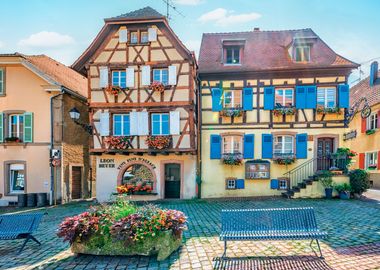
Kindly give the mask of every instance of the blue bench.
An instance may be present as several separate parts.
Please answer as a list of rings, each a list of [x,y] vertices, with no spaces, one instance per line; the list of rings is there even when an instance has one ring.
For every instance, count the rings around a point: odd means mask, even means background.
[[[306,208],[289,208],[267,209],[248,209],[226,210],[222,210],[221,217],[222,228],[219,240],[224,241],[224,251],[222,258],[226,257],[227,245],[227,241],[242,241],[265,240],[311,240],[310,247],[315,239],[321,256],[319,258],[323,258],[318,239],[327,238],[327,233],[320,231],[317,225],[313,208],[308,207]]]
[[[19,251],[20,254],[28,241],[32,240],[41,245],[41,243],[31,234],[36,231],[41,221],[43,214],[41,213],[27,213],[25,214],[12,214],[0,215],[0,240],[8,240],[21,239],[25,239],[23,244]]]

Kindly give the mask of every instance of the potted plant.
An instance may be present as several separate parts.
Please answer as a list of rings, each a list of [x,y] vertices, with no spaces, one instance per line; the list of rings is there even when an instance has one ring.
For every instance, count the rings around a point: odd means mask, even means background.
[[[165,89],[165,85],[162,83],[158,81],[155,81],[150,84],[149,89],[150,89],[155,92],[163,93]]]
[[[224,153],[222,156],[222,163],[228,165],[242,165],[243,161],[243,155],[240,153]]]
[[[4,138],[4,141],[8,143],[21,143],[22,141],[20,138],[16,137],[8,137]]]
[[[166,149],[171,147],[172,143],[172,137],[169,135],[161,135],[157,136],[151,135],[153,136],[147,136],[146,140],[146,143],[150,149]]]
[[[237,107],[229,108],[223,108],[220,112],[220,116],[225,117],[230,117],[235,116],[233,117],[238,117],[242,116],[243,111],[241,106],[235,106]]]
[[[325,196],[327,199],[331,199],[332,198],[333,188],[334,184],[332,178],[332,173],[329,171],[323,171],[318,174],[318,179],[321,183],[322,185],[325,189]]]
[[[369,130],[366,130],[366,135],[370,135],[375,133],[375,130],[373,129]]]
[[[371,164],[368,166],[368,170],[376,170],[377,168],[377,164]]]
[[[327,108],[323,106],[319,105],[318,105],[316,110],[317,114],[341,114],[341,111],[339,107],[331,107]]]
[[[338,184],[334,186],[335,189],[339,194],[340,199],[344,199],[346,200],[350,198],[351,191],[352,189],[350,184],[344,183],[342,184]]]
[[[287,106],[285,107],[275,107],[273,111],[274,116],[279,117],[277,116],[288,115],[295,115],[296,111],[296,108],[293,106]]]

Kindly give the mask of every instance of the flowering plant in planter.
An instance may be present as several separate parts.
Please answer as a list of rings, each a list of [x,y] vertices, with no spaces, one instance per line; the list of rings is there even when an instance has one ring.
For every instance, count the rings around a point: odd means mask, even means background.
[[[222,163],[228,165],[242,165],[243,163],[243,155],[240,153],[224,153],[222,156]]]
[[[130,147],[131,139],[133,137],[129,136],[107,136],[104,141],[107,146],[108,144],[108,147],[109,149],[118,150],[128,149]]]
[[[187,218],[184,213],[176,210],[161,209],[153,205],[147,205],[139,207],[130,203],[126,200],[118,198],[117,201],[111,204],[105,204],[91,207],[89,211],[73,217],[66,218],[59,226],[56,234],[71,244],[71,250],[75,253],[98,255],[142,255],[149,256],[158,253],[157,260],[164,260],[182,244],[182,232],[187,229]]]
[[[275,155],[273,158],[273,162],[280,165],[288,165],[294,163],[296,161],[296,157],[293,155]]]
[[[164,92],[165,88],[165,85],[162,83],[158,81],[155,81],[151,83],[149,87],[149,89],[154,90],[152,91],[156,91],[160,93]]]
[[[341,114],[341,111],[339,107],[326,107],[319,105],[318,105],[316,109],[317,114]]]
[[[372,130],[366,130],[366,135],[371,135],[375,133],[377,131],[374,129],[370,129]]]
[[[127,88],[122,88],[119,86],[109,85],[106,89],[107,92],[112,95],[117,96],[123,91],[121,90],[127,90]]]
[[[277,116],[288,115],[295,115],[296,111],[296,108],[293,106],[289,106],[291,107],[275,107],[273,111],[274,116],[279,117]]]
[[[6,142],[10,142],[21,143],[22,141],[20,138],[16,137],[8,137],[4,138],[5,143]]]
[[[229,117],[233,117],[231,116],[238,117],[242,116],[243,111],[241,106],[236,106],[238,107],[228,108],[223,108],[220,112],[220,116]]]
[[[369,166],[368,164],[368,169],[371,170],[376,170],[377,168],[377,164],[370,164]]]
[[[159,136],[147,136],[147,137],[145,141],[149,148],[154,149],[165,149],[169,148],[172,142],[172,137],[169,135],[161,135]]]
[[[149,194],[152,192],[153,188],[151,182],[145,181],[141,181],[141,182],[133,184],[134,183],[127,183],[123,185],[118,186],[117,189],[117,193],[120,194],[129,194],[127,195],[134,194]]]

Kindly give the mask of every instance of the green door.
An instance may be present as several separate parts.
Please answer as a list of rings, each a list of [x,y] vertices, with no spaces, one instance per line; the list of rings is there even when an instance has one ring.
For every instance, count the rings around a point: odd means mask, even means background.
[[[180,175],[180,164],[165,164],[165,198],[180,198],[180,186],[181,182]]]

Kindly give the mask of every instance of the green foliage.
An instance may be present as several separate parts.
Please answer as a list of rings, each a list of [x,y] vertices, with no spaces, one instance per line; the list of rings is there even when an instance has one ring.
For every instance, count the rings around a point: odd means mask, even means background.
[[[369,177],[369,173],[364,170],[358,169],[350,171],[349,175],[350,179],[350,183],[352,187],[352,190],[354,193],[361,194],[367,190],[370,186]]]
[[[351,185],[346,183],[342,183],[344,184],[338,184],[334,185],[335,190],[339,193],[344,192],[351,192],[352,190]]]
[[[318,174],[318,180],[320,181],[324,188],[332,188],[334,184],[332,178],[332,173],[329,171],[326,170],[319,173]]]

